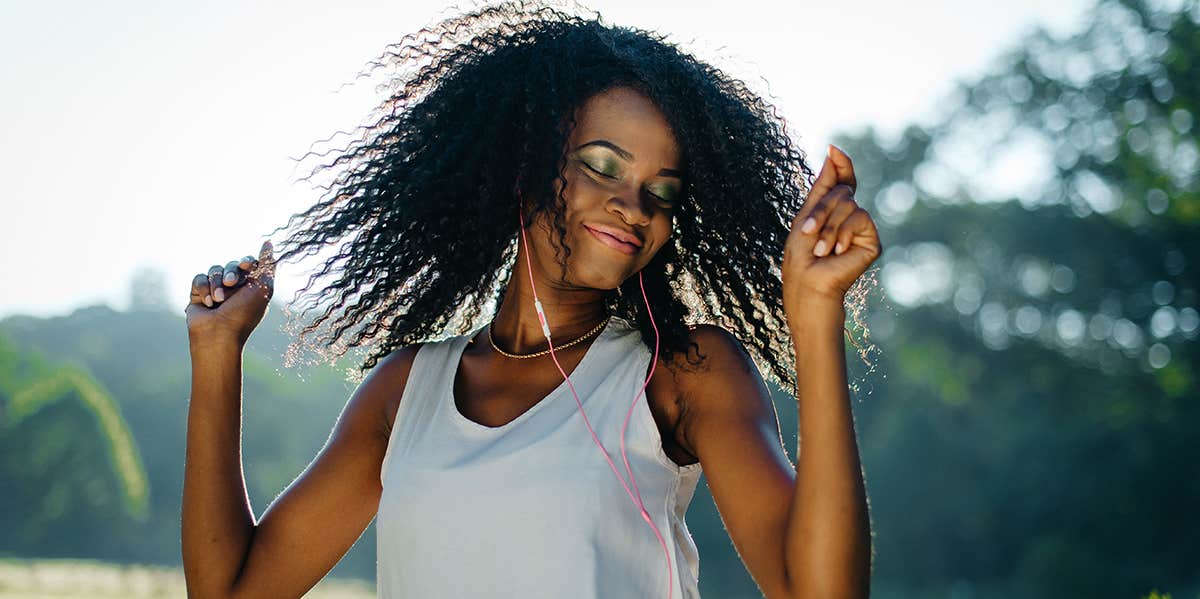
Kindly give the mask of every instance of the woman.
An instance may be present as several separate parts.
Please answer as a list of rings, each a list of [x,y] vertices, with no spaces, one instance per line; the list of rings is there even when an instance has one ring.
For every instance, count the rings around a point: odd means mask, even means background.
[[[832,147],[816,178],[769,105],[730,78],[654,35],[535,5],[503,3],[445,21],[403,41],[383,58],[410,70],[368,133],[329,165],[353,165],[332,186],[333,195],[302,214],[288,250],[275,257],[272,248],[196,275],[187,311],[193,366],[183,504],[183,557],[190,596],[299,597],[322,578],[378,515],[378,589],[386,597],[697,597],[698,557],[683,517],[702,468],[733,543],[766,597],[866,597],[869,583],[870,529],[845,375],[843,332],[846,292],[882,251],[875,225],[853,198],[855,179],[850,157]],[[240,475],[240,352],[272,295],[275,264],[353,233],[322,271],[342,276],[318,295],[338,300],[304,335],[346,304],[329,345],[354,328],[353,345],[380,338],[324,449],[256,523]],[[768,376],[796,391],[804,450],[793,467],[783,448],[774,408],[756,362],[768,365]],[[486,302],[500,301],[494,314],[480,320]],[[794,382],[787,360],[804,365]]]

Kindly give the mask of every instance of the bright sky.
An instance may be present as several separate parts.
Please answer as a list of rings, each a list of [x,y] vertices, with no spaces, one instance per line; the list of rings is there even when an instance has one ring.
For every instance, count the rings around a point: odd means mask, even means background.
[[[0,317],[14,313],[55,316],[100,301],[124,310],[131,274],[143,265],[161,269],[182,315],[192,275],[259,249],[264,235],[316,200],[321,192],[297,181],[315,163],[294,163],[314,142],[359,125],[378,99],[369,85],[342,87],[388,44],[443,15],[444,4],[425,0],[314,2],[97,2],[81,1],[5,3],[0,8],[0,166],[4,189],[0,247],[11,271],[0,298]],[[1061,35],[1077,28],[1090,1],[1074,0],[950,1],[731,2],[598,0],[586,3],[610,22],[666,32],[679,44],[770,95],[805,149],[818,163],[834,132],[869,124],[893,133],[909,121],[926,119],[955,79],[973,75],[1028,30],[1039,24]],[[317,262],[281,264],[275,300],[290,299]]]

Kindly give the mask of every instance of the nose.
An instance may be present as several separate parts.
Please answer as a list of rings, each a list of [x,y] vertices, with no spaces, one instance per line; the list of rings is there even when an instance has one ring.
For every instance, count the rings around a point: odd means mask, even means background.
[[[632,184],[623,187],[620,192],[610,198],[608,202],[609,209],[619,214],[624,222],[632,226],[644,226],[649,224],[650,215],[644,203],[640,193],[640,188]]]

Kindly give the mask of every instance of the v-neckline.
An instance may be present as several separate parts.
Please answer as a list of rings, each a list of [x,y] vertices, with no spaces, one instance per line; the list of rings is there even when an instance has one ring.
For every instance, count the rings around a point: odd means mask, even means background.
[[[455,382],[460,369],[462,356],[471,339],[482,329],[482,327],[474,332],[457,339],[457,346],[451,353],[452,366],[448,378],[447,391],[443,394],[449,403],[448,407],[452,417],[466,427],[481,431],[500,432],[510,429],[531,416],[557,397],[570,391],[566,378],[550,392],[510,421],[498,426],[488,426],[470,419],[459,411],[455,394]],[[568,374],[573,384],[579,374],[584,374],[594,358],[595,349],[607,335],[615,317],[612,317],[589,345],[582,358]],[[551,360],[550,366],[557,369]]]

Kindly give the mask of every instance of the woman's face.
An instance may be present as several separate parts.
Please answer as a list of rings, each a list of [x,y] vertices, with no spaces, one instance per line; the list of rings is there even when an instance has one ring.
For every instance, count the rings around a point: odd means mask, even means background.
[[[671,235],[674,211],[683,193],[681,154],[667,121],[651,100],[631,88],[619,87],[592,97],[576,111],[576,124],[565,147],[565,185],[556,181],[555,190],[564,189],[566,241],[572,252],[567,264],[567,286],[612,290],[646,266]],[[527,231],[530,250],[544,276],[558,281],[560,271],[550,239],[551,231],[546,215],[539,215],[536,226]],[[616,238],[627,238],[634,243],[623,243]]]

